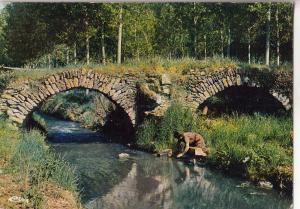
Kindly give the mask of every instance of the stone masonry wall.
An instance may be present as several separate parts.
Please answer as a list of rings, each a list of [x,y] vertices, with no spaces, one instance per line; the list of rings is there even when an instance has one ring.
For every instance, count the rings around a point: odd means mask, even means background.
[[[0,101],[0,111],[6,112],[11,120],[17,123],[22,124],[28,114],[42,102],[52,95],[77,87],[81,87],[96,90],[102,93],[123,109],[127,114],[134,126],[136,122],[136,106],[135,102],[136,94],[136,78],[131,75],[114,75],[95,73],[95,72],[82,69],[83,70],[77,70],[67,71],[53,75],[34,83],[34,88],[31,82],[28,82],[23,85],[16,87],[12,85],[5,90],[1,96]]]

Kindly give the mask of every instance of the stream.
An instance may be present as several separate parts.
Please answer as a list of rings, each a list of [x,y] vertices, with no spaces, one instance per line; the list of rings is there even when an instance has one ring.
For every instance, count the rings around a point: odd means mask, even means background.
[[[209,209],[277,209],[282,208],[289,209],[292,203],[292,199],[288,197],[280,195],[277,191],[258,188],[239,179],[232,178],[225,176],[219,172],[211,170],[207,168],[187,164],[183,162],[167,157],[156,157],[148,153],[131,149],[119,144],[105,142],[104,135],[81,127],[79,123],[66,121],[49,116],[43,115],[44,119],[46,120],[49,144],[72,165],[76,167],[76,172],[78,172],[81,201],[84,207],[90,209]],[[128,153],[130,158],[118,158],[119,153]]]

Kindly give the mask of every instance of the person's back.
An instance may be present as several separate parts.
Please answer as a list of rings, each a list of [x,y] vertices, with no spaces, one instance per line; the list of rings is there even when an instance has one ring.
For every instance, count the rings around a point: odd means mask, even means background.
[[[181,157],[182,156],[187,152],[188,152],[190,146],[194,147],[201,148],[206,155],[210,152],[206,146],[204,139],[200,134],[192,132],[184,132],[186,133],[177,134],[178,142],[179,142],[183,141],[185,144],[185,148],[183,152],[177,155],[177,157]]]

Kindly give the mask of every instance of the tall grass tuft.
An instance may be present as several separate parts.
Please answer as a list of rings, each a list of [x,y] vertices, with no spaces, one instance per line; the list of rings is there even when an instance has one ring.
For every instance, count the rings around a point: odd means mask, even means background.
[[[43,135],[39,132],[35,130],[31,130],[30,132],[26,132],[22,134],[20,142],[17,145],[15,151],[11,160],[11,164],[14,171],[22,175],[23,179],[29,178],[29,182],[33,185],[39,186],[48,181],[52,181],[65,188],[74,191],[76,190],[76,178],[74,170],[71,166],[60,157],[55,154],[46,146],[44,141],[45,139]]]
[[[137,137],[137,144],[142,148],[152,151],[160,151],[172,147],[176,143],[176,139],[174,137],[174,131],[191,131],[195,129],[196,122],[193,115],[192,111],[188,108],[183,107],[180,103],[173,103],[168,109],[162,118],[158,121],[152,119],[148,119],[139,127]]]

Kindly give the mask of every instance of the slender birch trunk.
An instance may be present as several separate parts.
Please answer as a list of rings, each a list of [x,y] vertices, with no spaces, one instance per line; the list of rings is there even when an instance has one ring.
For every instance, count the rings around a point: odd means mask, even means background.
[[[123,25],[122,20],[122,15],[123,9],[121,5],[119,15],[119,21],[120,21],[119,25],[118,34],[118,44],[117,59],[117,63],[120,64],[121,64],[121,54],[122,38],[122,29]]]
[[[231,31],[229,26],[228,29],[228,36],[227,51],[227,57],[230,57],[230,52],[231,38]]]
[[[221,57],[224,58],[224,41],[223,32],[221,29]]]
[[[86,62],[88,66],[90,63],[90,48],[89,41],[89,37],[87,34],[86,39]]]
[[[66,60],[68,66],[69,64],[69,47],[67,47],[67,51]]]
[[[207,58],[207,42],[206,35],[204,35],[204,52],[205,62]]]
[[[102,47],[102,64],[105,65],[106,63],[106,57],[105,44],[105,40],[104,29],[102,25],[101,43]]]
[[[248,35],[248,64],[251,64],[251,45],[250,32]]]
[[[51,69],[51,56],[52,55],[48,54],[48,69]]]
[[[197,57],[197,26],[198,18],[195,14],[193,19],[194,29],[194,38],[193,42],[195,43],[193,43],[194,47],[194,57]],[[196,2],[194,2],[193,4],[194,12],[196,9]]]
[[[277,42],[276,46],[277,60],[277,66],[281,65],[280,64],[280,47],[279,32],[279,10],[277,5],[276,14],[276,34],[277,38],[276,36]]]
[[[77,45],[75,41],[74,46],[74,63],[76,66],[77,62]]]
[[[266,33],[266,52],[265,57],[266,55],[266,61],[265,63],[268,67],[270,63],[270,27],[271,11],[271,5],[270,3],[268,7],[267,18]]]

